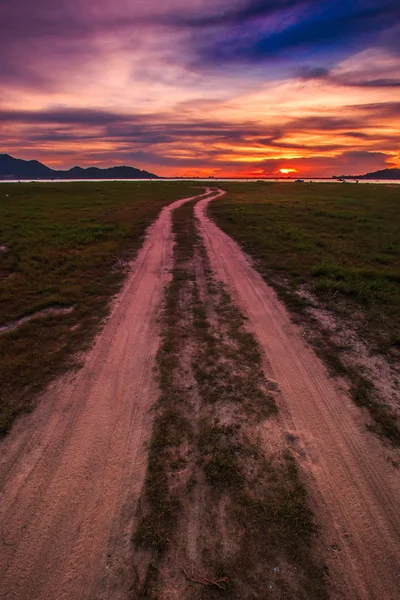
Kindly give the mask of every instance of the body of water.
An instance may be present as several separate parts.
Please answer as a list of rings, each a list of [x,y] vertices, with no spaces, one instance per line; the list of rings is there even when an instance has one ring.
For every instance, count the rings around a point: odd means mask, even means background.
[[[249,179],[219,178],[212,179],[206,178],[173,178],[163,179],[158,179],[61,179],[47,180],[43,179],[37,180],[0,180],[0,183],[67,183],[86,182],[90,183],[101,182],[146,182],[169,182],[188,181],[206,183],[210,184],[227,182],[236,183],[244,182],[251,183],[263,182],[286,183],[294,183],[295,179],[284,179],[280,178],[274,179],[269,178],[263,179]],[[375,184],[400,185],[400,180],[361,180],[343,180],[347,183],[352,184],[360,183],[361,184]],[[306,183],[334,183],[341,184],[345,182],[334,179],[322,179],[312,178],[302,180]]]

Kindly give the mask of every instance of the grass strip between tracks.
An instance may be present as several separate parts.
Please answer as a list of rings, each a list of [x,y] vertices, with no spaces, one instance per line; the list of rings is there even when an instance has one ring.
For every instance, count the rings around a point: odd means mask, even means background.
[[[274,598],[321,600],[327,597],[326,577],[323,566],[315,556],[314,543],[316,532],[296,463],[284,446],[267,456],[261,444],[259,432],[265,420],[276,416],[273,385],[264,378],[258,345],[246,328],[244,318],[232,302],[224,287],[213,278],[205,249],[198,235],[192,205],[185,205],[174,212],[175,262],[172,281],[167,291],[162,322],[162,343],[157,357],[161,395],[155,414],[145,487],[134,537],[134,598],[163,598],[163,591],[173,585],[179,598]]]

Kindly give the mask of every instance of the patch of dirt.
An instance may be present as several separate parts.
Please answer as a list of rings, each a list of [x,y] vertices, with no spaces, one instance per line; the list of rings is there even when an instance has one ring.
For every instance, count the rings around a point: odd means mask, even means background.
[[[159,343],[157,319],[165,285],[170,281],[173,244],[170,213],[173,208],[189,200],[183,199],[165,208],[151,227],[122,290],[115,300],[109,319],[86,356],[81,371],[52,383],[34,413],[18,420],[9,435],[1,442],[0,481],[2,491],[0,545],[0,597],[5,600],[43,600],[89,598],[118,598],[126,594],[131,571],[121,573],[129,561],[131,526],[146,470],[147,458],[146,443],[151,430],[152,414],[149,410],[159,395],[152,371]]]
[[[306,299],[310,305],[304,309],[316,322],[316,328],[306,328],[304,333],[307,340],[311,342],[318,338],[318,331],[322,330],[336,346],[340,355],[340,359],[346,367],[356,368],[370,383],[377,399],[380,403],[388,406],[394,414],[400,417],[400,375],[398,364],[391,363],[381,354],[376,354],[373,350],[359,335],[347,318],[343,317],[339,318],[330,311],[320,306],[316,298],[308,290],[302,289],[298,295]],[[353,319],[363,321],[363,314],[353,315]]]
[[[205,214],[208,200],[204,199],[196,205],[196,212],[201,224],[201,230],[215,276],[222,280],[248,319],[248,324],[266,354],[268,372],[279,385],[282,412],[290,438],[297,451],[304,479],[312,492],[312,507],[323,525],[324,557],[329,567],[333,599],[370,600],[398,600],[400,591],[399,563],[400,549],[400,481],[390,453],[375,436],[365,430],[362,413],[329,375],[325,367],[304,339],[302,329],[295,325],[275,293],[252,267],[248,259],[237,244],[217,227]]]

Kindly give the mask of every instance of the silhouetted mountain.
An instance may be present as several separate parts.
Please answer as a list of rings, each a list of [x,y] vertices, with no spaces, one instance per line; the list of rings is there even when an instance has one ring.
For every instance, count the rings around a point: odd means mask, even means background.
[[[0,180],[11,179],[16,179],[20,180],[29,179],[137,179],[158,178],[158,176],[143,170],[128,166],[120,166],[103,169],[95,167],[83,168],[76,166],[67,171],[52,169],[35,160],[27,161],[21,159],[17,159],[7,154],[0,154]]]
[[[392,180],[400,180],[400,169],[396,168],[386,169],[380,170],[362,175],[355,176],[353,175],[349,175],[333,176],[334,179],[369,179]]]
[[[78,166],[75,166],[68,171],[68,177],[76,179],[120,179],[157,178],[157,175],[129,166],[119,166],[102,169],[96,167],[82,168]],[[61,170],[57,173],[63,173]]]
[[[21,179],[48,178],[52,178],[55,171],[35,160],[27,161],[14,158],[7,154],[0,154],[0,178],[3,179],[12,179],[10,178]]]
[[[368,173],[359,177],[359,179],[382,179],[395,180],[400,179],[400,169],[396,168],[387,169],[379,170],[375,172]]]

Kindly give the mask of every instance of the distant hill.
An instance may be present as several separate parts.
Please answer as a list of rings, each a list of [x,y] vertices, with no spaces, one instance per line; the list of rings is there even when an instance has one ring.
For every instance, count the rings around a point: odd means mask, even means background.
[[[400,179],[400,169],[396,168],[387,169],[379,170],[375,172],[368,173],[359,177],[359,179],[382,179],[395,180]]]
[[[35,160],[27,161],[16,159],[7,154],[0,154],[0,179],[9,179],[13,178],[18,179],[48,178],[52,178],[57,172]]]
[[[347,175],[343,175],[339,177],[334,176],[333,178],[337,179],[341,178],[342,179],[367,179],[396,180],[400,180],[400,169],[396,168],[386,169],[380,170],[362,175],[357,176]]]
[[[83,168],[76,166],[67,171],[61,170],[54,170],[35,160],[27,161],[21,159],[17,159],[7,154],[0,154],[0,180],[17,179],[17,180],[36,179],[138,179],[159,178],[155,174],[129,166],[119,166],[102,169],[95,167]]]

